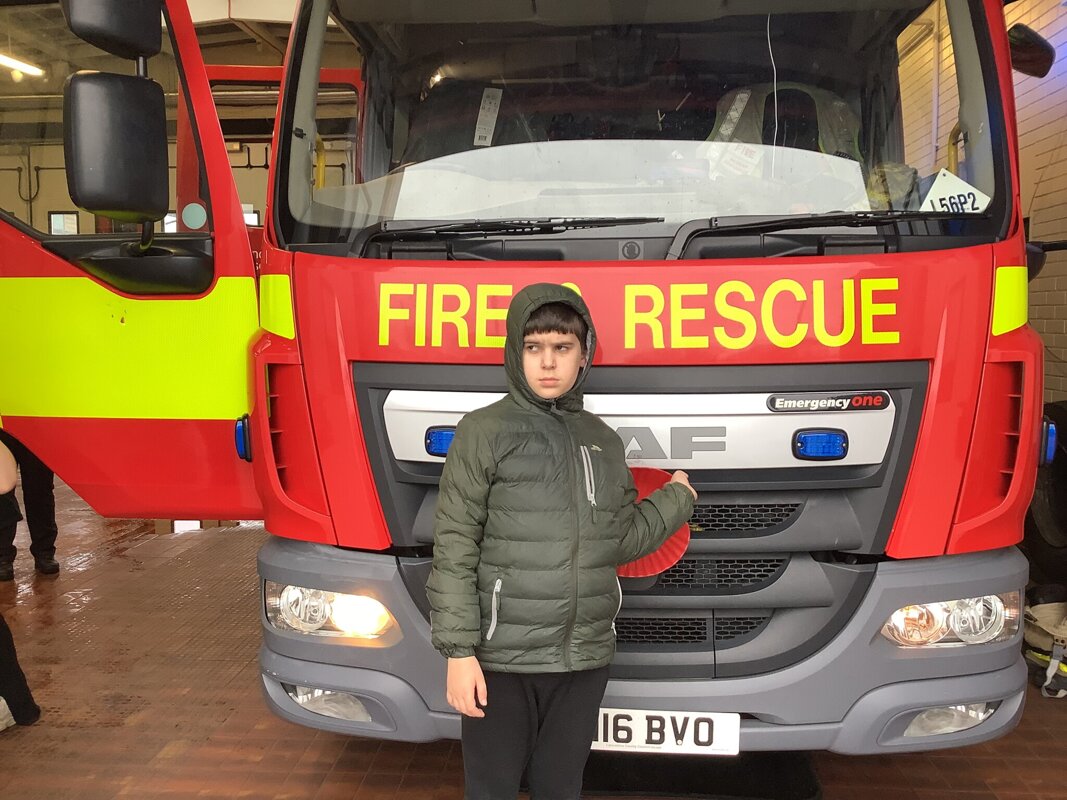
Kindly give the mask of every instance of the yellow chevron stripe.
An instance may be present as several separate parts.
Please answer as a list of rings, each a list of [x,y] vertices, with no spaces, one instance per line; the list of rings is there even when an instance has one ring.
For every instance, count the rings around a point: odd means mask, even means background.
[[[0,413],[11,416],[152,419],[234,419],[250,411],[252,403],[248,348],[259,329],[254,278],[246,277],[220,278],[209,295],[195,300],[161,299],[132,299],[115,294],[89,278],[0,278],[0,363],[4,372],[0,385]]]
[[[260,317],[262,327],[268,331],[290,339],[295,338],[295,329],[290,276],[275,274],[265,274],[260,276]]]
[[[1026,267],[1007,266],[996,268],[995,279],[992,330],[994,337],[1023,327],[1028,321],[1028,271]]]

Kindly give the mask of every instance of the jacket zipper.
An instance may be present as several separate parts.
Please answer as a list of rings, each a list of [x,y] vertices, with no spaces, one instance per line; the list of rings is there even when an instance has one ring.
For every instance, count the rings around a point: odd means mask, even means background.
[[[497,625],[500,593],[502,586],[502,579],[498,578],[495,582],[492,598],[491,607],[491,621],[486,636],[486,641],[490,641],[494,633]]]
[[[615,625],[615,621],[622,608],[623,602],[623,596],[621,582],[616,575],[616,579],[619,595],[619,600],[616,612],[612,620],[611,626],[613,633],[616,633]]]
[[[597,508],[595,485],[595,476],[589,447],[582,445],[580,449],[583,464],[583,468],[585,479],[585,488],[588,501],[593,509]]]
[[[573,578],[573,588],[570,613],[565,635],[564,646],[564,664],[567,670],[571,670],[571,658],[570,651],[573,634],[573,629],[577,615],[577,608],[579,593],[579,571],[578,567],[579,547],[580,517],[578,504],[574,503],[574,534],[572,542],[571,567]],[[572,486],[576,486],[575,473],[575,443],[565,420],[553,400],[551,410],[563,425],[568,448],[568,471],[572,479]]]

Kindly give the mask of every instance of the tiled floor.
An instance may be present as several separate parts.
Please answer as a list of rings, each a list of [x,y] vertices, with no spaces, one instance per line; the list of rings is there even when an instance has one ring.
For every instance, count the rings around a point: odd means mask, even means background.
[[[21,659],[45,714],[37,726],[0,732],[0,800],[106,800],[112,798],[200,798],[461,800],[462,787],[460,746],[448,741],[422,745],[380,743],[313,731],[282,721],[266,711],[258,689],[255,553],[265,535],[256,527],[157,536],[148,522],[100,520],[67,489],[59,487],[62,573],[53,579],[34,576],[28,555],[17,560],[15,583],[0,584],[0,608],[13,628]],[[856,758],[819,754],[814,757],[826,800],[1067,800],[1067,700],[1053,702],[1032,692],[1022,726],[1009,737],[990,744],[932,755]],[[24,529],[17,543],[27,545]]]

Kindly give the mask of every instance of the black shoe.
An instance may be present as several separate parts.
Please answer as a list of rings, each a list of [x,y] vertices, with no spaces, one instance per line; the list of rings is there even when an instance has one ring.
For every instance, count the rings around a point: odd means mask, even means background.
[[[14,572],[13,563],[9,562],[2,562],[0,565],[0,582],[12,581],[14,578]]]
[[[13,706],[9,705],[9,709],[16,723],[21,726],[27,726],[35,724],[41,718],[41,709],[31,698],[26,704]]]
[[[37,557],[35,560],[35,568],[37,572],[48,575],[53,574],[57,574],[60,570],[60,563],[53,557]]]

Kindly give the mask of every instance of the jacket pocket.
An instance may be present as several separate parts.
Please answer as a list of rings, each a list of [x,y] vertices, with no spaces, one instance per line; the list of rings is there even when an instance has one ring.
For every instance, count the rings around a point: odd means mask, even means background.
[[[502,585],[502,579],[497,578],[495,582],[491,602],[491,615],[490,624],[486,634],[486,641],[492,640],[498,621],[500,596]]]

